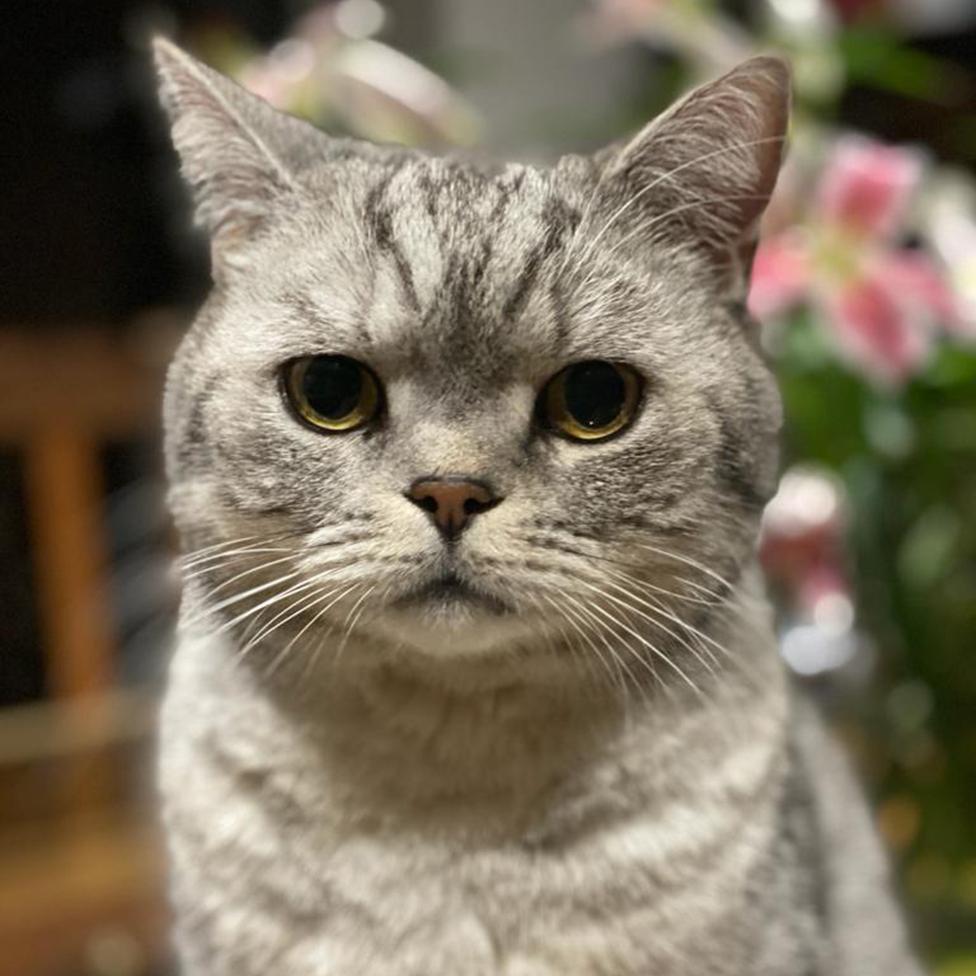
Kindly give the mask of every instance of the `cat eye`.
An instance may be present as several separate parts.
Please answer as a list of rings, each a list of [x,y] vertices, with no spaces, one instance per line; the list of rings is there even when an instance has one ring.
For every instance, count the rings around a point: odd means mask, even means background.
[[[283,389],[292,408],[302,420],[319,430],[338,433],[347,432],[360,428],[375,417],[380,407],[380,391],[378,381],[365,365],[348,357],[336,355],[317,355],[294,360],[284,366],[282,372]]]
[[[572,364],[552,378],[543,389],[539,402],[540,419],[549,427],[572,439],[590,441],[604,439],[623,429],[635,416],[641,392],[641,381],[637,373],[627,365],[600,360],[590,360]]]

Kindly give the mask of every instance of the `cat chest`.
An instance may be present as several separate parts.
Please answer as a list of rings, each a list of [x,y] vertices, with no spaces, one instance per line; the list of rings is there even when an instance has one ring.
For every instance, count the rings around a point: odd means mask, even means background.
[[[288,957],[283,973],[330,976],[384,974],[545,976],[569,972],[602,972],[596,960],[606,961],[608,932],[616,933],[615,946],[631,945],[646,965],[651,953],[669,953],[700,938],[702,926],[726,916],[756,837],[740,825],[737,841],[686,825],[681,843],[668,838],[665,823],[631,816],[583,838],[539,841],[535,838],[462,851],[428,841],[362,835],[326,836],[312,824],[281,824],[270,834],[267,813],[248,803],[228,816],[236,830],[193,838],[174,832],[175,861],[190,918],[205,905],[221,906],[191,924],[214,931],[209,940],[228,959],[209,963],[211,972],[247,976],[255,959]],[[621,959],[619,973],[643,972]],[[246,958],[238,955],[241,946],[250,946]]]

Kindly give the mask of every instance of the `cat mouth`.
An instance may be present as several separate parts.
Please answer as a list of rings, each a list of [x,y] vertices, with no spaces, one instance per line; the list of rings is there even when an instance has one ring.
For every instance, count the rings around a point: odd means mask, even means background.
[[[431,607],[441,609],[459,608],[472,609],[481,609],[497,615],[512,613],[513,608],[503,599],[475,588],[453,571],[448,571],[435,578],[427,581],[397,599],[395,605],[406,608]]]

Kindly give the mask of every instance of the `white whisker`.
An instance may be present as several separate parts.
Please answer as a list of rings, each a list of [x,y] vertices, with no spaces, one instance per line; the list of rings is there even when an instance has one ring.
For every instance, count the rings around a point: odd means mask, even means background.
[[[728,145],[697,156],[661,174],[630,197],[614,211],[598,232],[588,243],[576,265],[581,265],[594,250],[604,235],[620,217],[642,197],[663,183],[671,179],[683,171],[704,162],[727,153],[756,147],[773,142],[784,142],[785,136],[772,136]],[[641,230],[645,230],[656,223],[659,218],[655,217],[647,225],[642,225]],[[667,217],[678,211],[672,210],[661,216]],[[565,269],[565,263],[560,269],[560,275]],[[682,137],[677,137],[674,141],[680,141]],[[732,197],[724,199],[737,199]]]
[[[712,643],[723,653],[725,649],[711,638],[701,633],[686,622],[657,604],[649,602],[634,592],[632,588],[626,588],[621,584],[608,580],[604,580],[608,585],[650,610],[654,617],[647,614],[635,607],[631,607],[632,611],[640,615],[672,637],[688,649],[706,668],[710,673],[715,674],[713,663],[717,663],[717,659],[709,652],[712,662],[701,659],[696,648],[692,647],[681,634],[677,634],[655,618],[661,617],[694,634],[702,640]],[[608,573],[620,578],[618,574],[608,570]]]
[[[270,539],[264,539],[252,545],[233,547],[214,552],[209,552],[202,554],[190,554],[181,558],[179,562],[181,569],[185,571],[207,563],[217,563],[234,556],[252,553],[277,552],[286,552],[293,551],[292,547],[274,546],[273,543],[280,541],[279,537]]]
[[[347,614],[344,625],[344,633],[336,652],[337,663],[342,654],[347,643],[351,636],[365,605],[365,601],[373,591],[377,588],[377,584],[373,584],[355,601]]]
[[[289,641],[269,665],[267,672],[268,677],[273,675],[279,664],[283,662],[291,650],[308,630],[318,621],[336,604],[355,588],[358,584],[352,583],[334,596],[336,589],[329,591],[325,596],[321,596],[311,604],[302,607],[302,613],[323,600],[328,600],[325,606],[319,609]]]
[[[701,695],[701,691],[677,663],[628,625],[619,620],[615,622],[647,648],[659,659],[665,663],[697,694]],[[623,601],[580,579],[581,584],[587,588],[592,590],[605,599],[627,608]],[[611,621],[615,620],[604,609],[594,604],[592,609],[604,616]],[[638,659],[643,662],[645,666],[653,672],[648,663],[638,655]]]
[[[593,622],[594,627],[601,633],[608,630],[617,638],[616,627],[620,628],[631,635],[637,637],[657,654],[662,653],[645,641],[623,623],[607,614],[602,608],[595,604],[580,604],[579,609],[585,613]],[[654,667],[653,660],[649,660],[637,652],[633,646],[626,640],[622,640],[619,647],[625,651],[653,678],[655,683],[659,685],[664,694],[671,698],[671,692]],[[643,687],[635,678],[628,667],[627,672],[631,675],[636,687],[643,693]],[[597,612],[607,620],[606,624],[596,617]]]
[[[324,595],[314,587],[307,587],[313,591],[310,595],[307,591],[286,605],[284,609],[280,610],[264,625],[258,631],[241,649],[239,653],[241,657],[245,656],[252,647],[266,640],[270,635],[300,614],[335,592],[335,589],[329,590]]]
[[[341,566],[329,567],[314,576],[310,577],[248,609],[223,624],[214,631],[215,635],[220,634],[234,627],[254,614],[294,594],[315,586],[321,582],[341,573],[344,568]],[[211,613],[217,611],[248,597],[254,593],[282,583],[301,575],[300,573],[292,573],[278,579],[269,584],[254,588],[234,598],[230,598],[210,609]]]
[[[212,598],[214,594],[226,588],[242,578],[292,560],[295,556],[290,553],[289,555],[266,561],[243,571],[209,589],[207,593],[208,598]],[[206,576],[215,571],[213,566],[195,572],[184,577],[184,583],[189,582],[202,576]],[[288,552],[290,550],[277,550]]]
[[[693,559],[646,543],[635,543],[639,547],[665,557],[673,559],[709,576],[723,587],[726,592],[730,593],[735,590],[735,586],[716,572]]]
[[[615,685],[614,674],[620,682],[620,695],[622,703],[626,706],[628,696],[624,672],[623,663],[604,638],[605,645],[617,667],[616,673],[593,640],[589,632],[595,633],[602,636],[587,620],[578,613],[578,608],[573,606],[571,600],[565,599],[559,603],[544,595],[559,614],[570,616],[569,622],[573,627],[574,631],[585,641],[601,663],[611,683]]]

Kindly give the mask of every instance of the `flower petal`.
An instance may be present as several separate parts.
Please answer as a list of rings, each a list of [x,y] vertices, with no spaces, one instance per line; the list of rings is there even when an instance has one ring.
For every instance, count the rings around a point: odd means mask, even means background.
[[[922,173],[922,161],[918,154],[907,149],[889,146],[857,136],[846,136],[839,140],[825,166],[818,191],[819,215],[824,220],[841,224],[846,231],[861,236],[889,238],[900,228],[912,195],[919,183]]]
[[[952,330],[959,322],[960,314],[959,304],[953,290],[936,265],[926,254],[916,251],[901,250],[887,253],[875,271],[900,290],[904,301],[910,302],[916,309],[919,315],[927,315],[933,321]]]
[[[758,248],[753,261],[749,293],[747,302],[750,313],[761,321],[769,320],[781,314],[801,299],[808,285],[810,274],[809,258],[805,241],[797,234],[782,234],[763,241]]]
[[[852,280],[836,292],[826,296],[825,306],[833,335],[843,355],[864,370],[869,377],[887,385],[900,384],[917,371],[925,360],[931,343],[931,318],[927,310],[900,293],[902,282],[890,273],[895,267],[879,265],[872,273]]]

